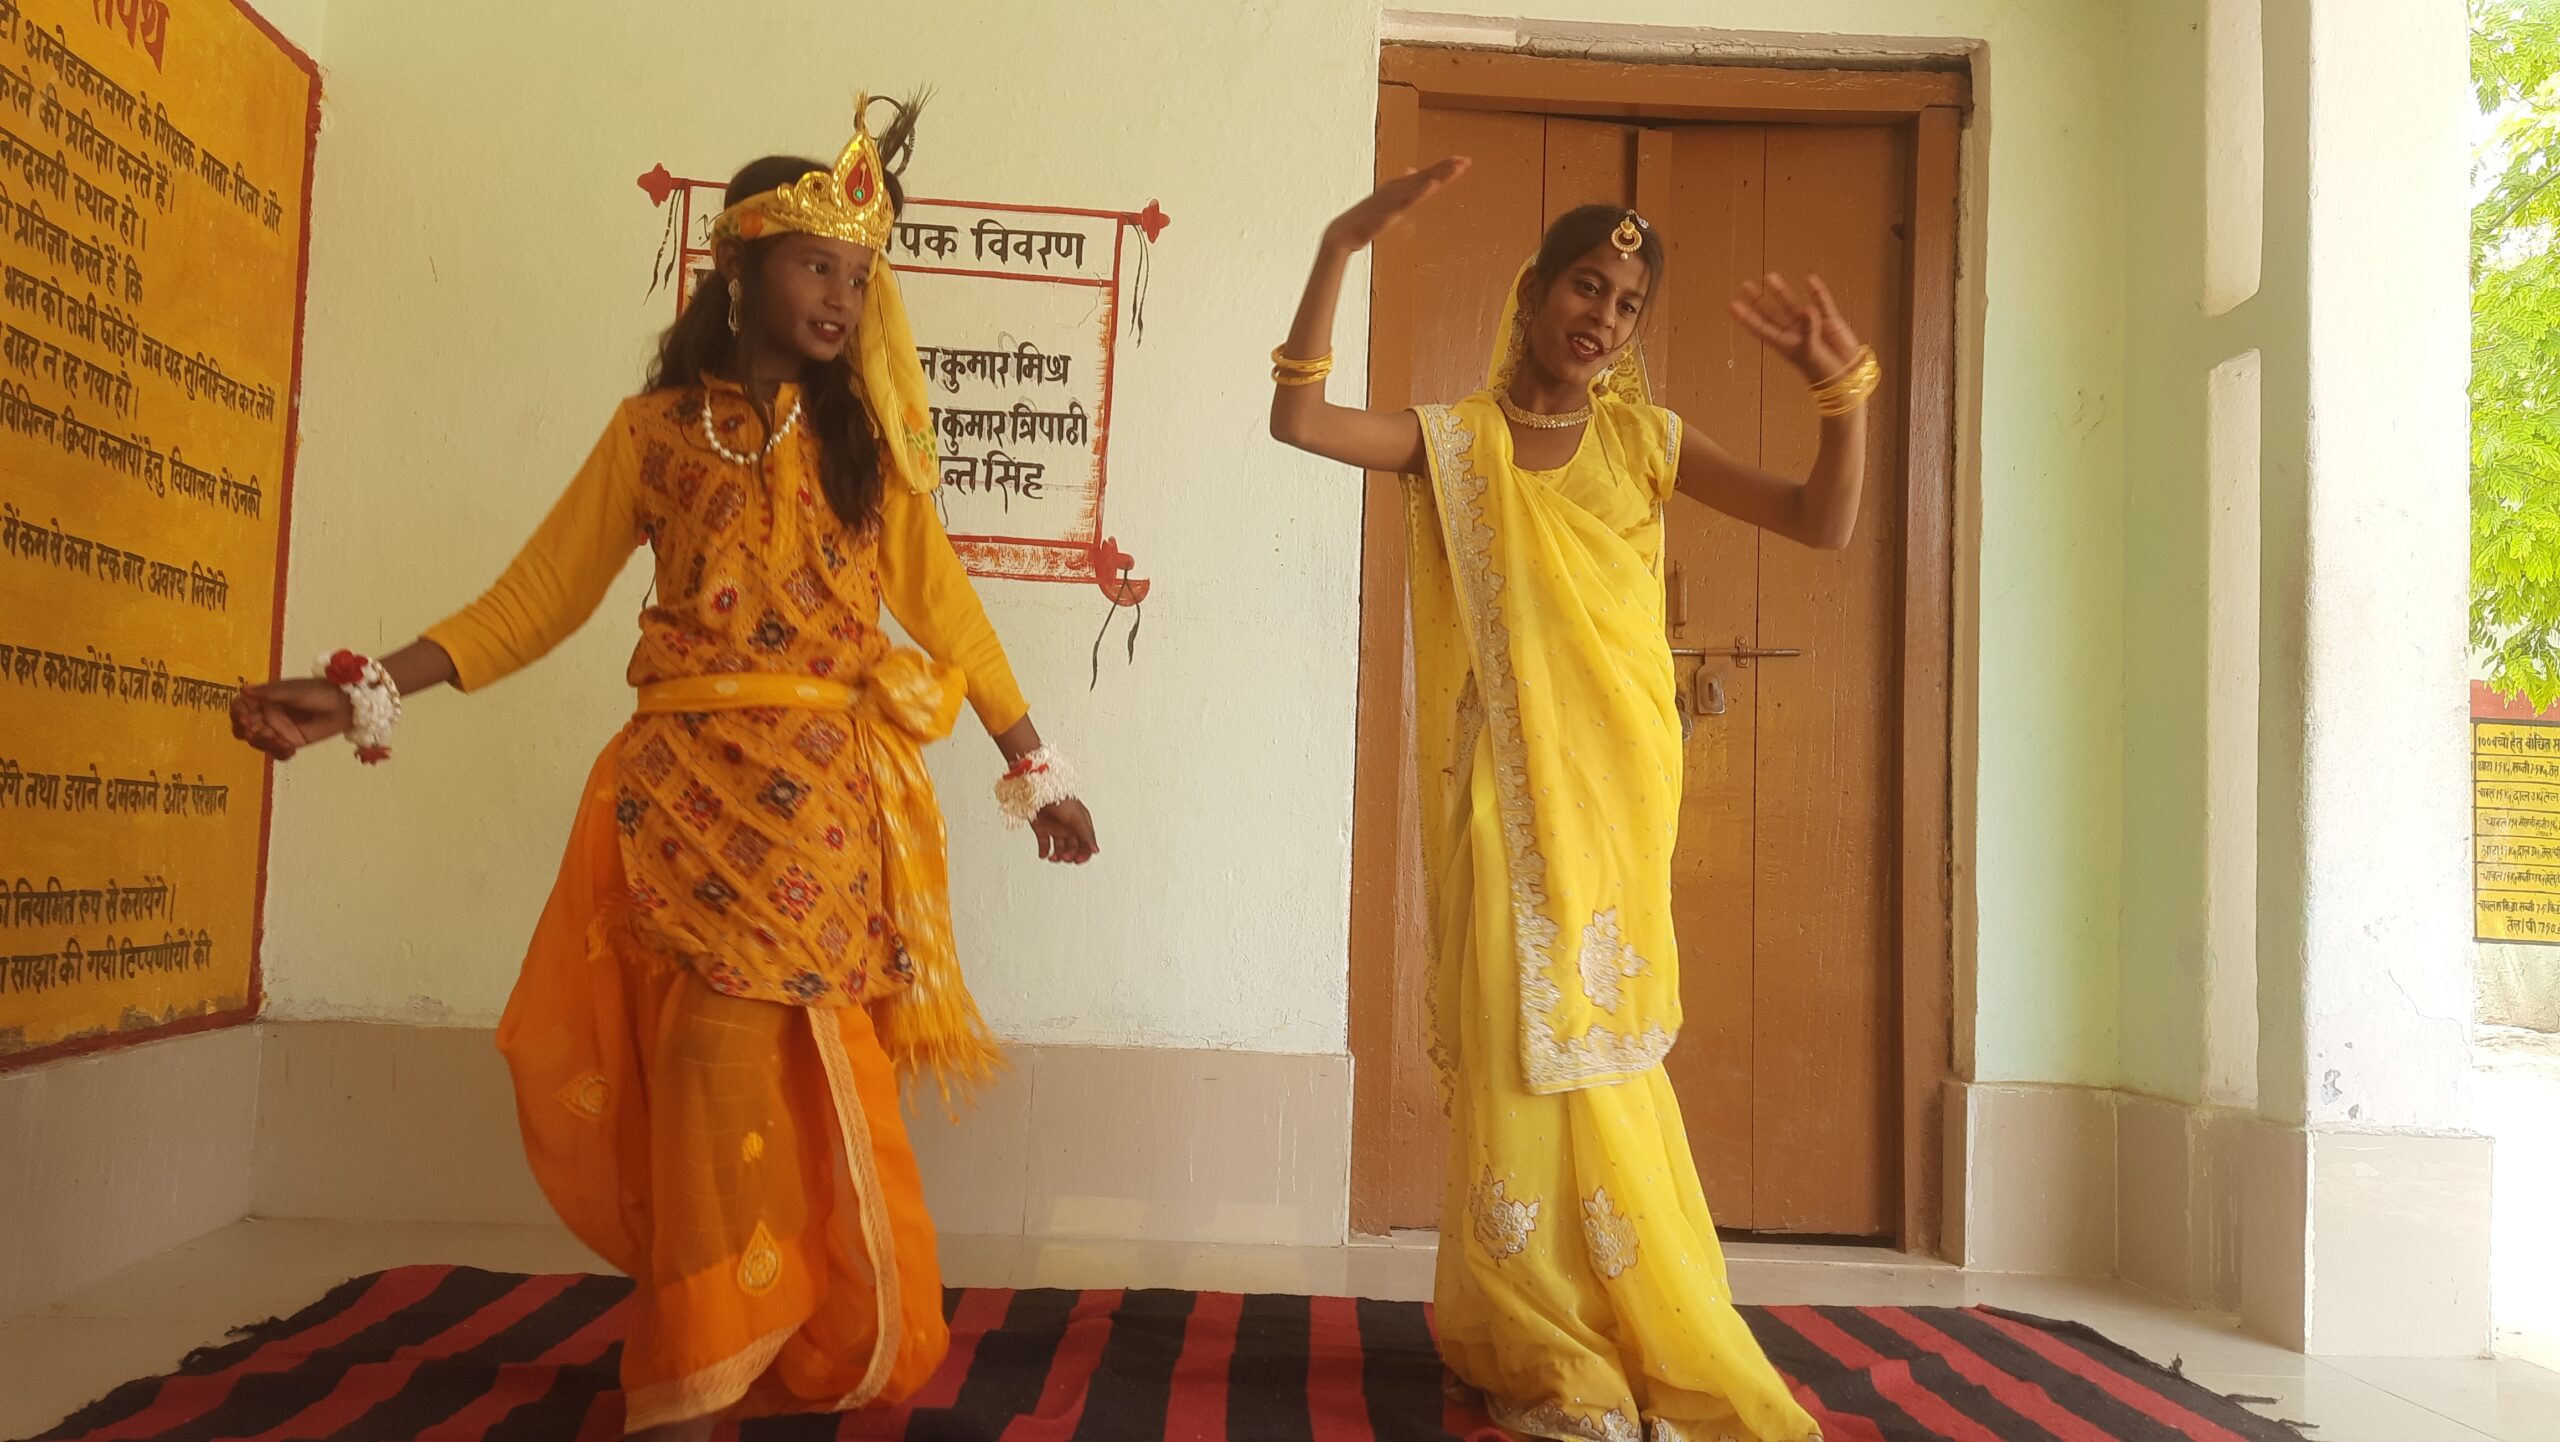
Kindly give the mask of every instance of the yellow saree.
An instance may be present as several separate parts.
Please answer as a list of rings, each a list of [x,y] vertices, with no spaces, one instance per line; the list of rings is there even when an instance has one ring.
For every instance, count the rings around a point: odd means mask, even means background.
[[[1520,470],[1494,394],[1508,383],[1522,319],[1507,310],[1490,390],[1453,405],[1421,408],[1430,474],[1408,479],[1420,769],[1434,957],[1434,1035],[1454,1130],[1436,1288],[1442,1352],[1459,1380],[1484,1393],[1497,1422],[1525,1436],[1605,1442],[1799,1442],[1819,1434],[1733,1308],[1724,1262],[1662,1061],[1681,1025],[1669,889],[1683,759],[1663,617],[1661,509],[1677,478],[1678,418],[1649,403],[1634,354],[1613,373],[1572,461],[1555,473]]]

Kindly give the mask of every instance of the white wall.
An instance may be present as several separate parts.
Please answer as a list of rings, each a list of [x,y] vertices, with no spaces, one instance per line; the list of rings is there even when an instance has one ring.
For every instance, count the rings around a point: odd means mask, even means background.
[[[321,58],[329,0],[250,0],[250,6],[290,42],[315,59]]]
[[[1367,0],[1024,6],[976,0],[890,13],[793,0],[721,14],[650,0],[614,12],[456,0],[436,6],[337,5],[328,11],[329,114],[320,167],[310,364],[287,653],[399,644],[496,574],[637,374],[665,302],[643,297],[659,221],[631,181],[654,163],[710,174],[760,152],[836,145],[853,87],[941,86],[913,175],[920,189],[1116,207],[1158,198],[1175,220],[1157,251],[1147,345],[1124,353],[1109,525],[1156,583],[1135,669],[1107,661],[1100,691],[1085,690],[1100,601],[1092,591],[995,583],[985,589],[1046,729],[1084,759],[1109,854],[1088,874],[1044,872],[987,817],[988,749],[967,740],[937,757],[954,821],[955,902],[974,982],[1001,1029],[1030,1041],[1342,1049],[1359,506],[1353,479],[1265,440],[1263,352],[1283,330],[1316,228],[1364,188],[1371,161],[1378,10]],[[2072,0],[1725,0],[1555,0],[1558,23],[1714,24],[1748,30],[1972,38],[1988,42],[1976,225],[1990,236],[1981,316],[1980,599],[1963,623],[1981,661],[1981,777],[1969,814],[1981,966],[1975,1068],[1985,1078],[2112,1081],[2120,795],[2122,210],[2118,7]],[[295,764],[280,785],[268,969],[278,1015],[481,1021],[494,1017],[551,874],[582,768],[618,720],[636,578],[551,665],[476,699],[432,698],[412,710],[397,764],[363,773],[330,754]]]
[[[644,294],[661,218],[632,183],[651,164],[715,175],[756,154],[840,145],[854,87],[941,83],[909,180],[924,192],[1132,208],[1159,198],[1174,221],[1156,252],[1145,345],[1122,351],[1109,525],[1155,583],[1135,668],[1112,662],[1089,695],[1086,658],[1105,606],[1094,589],[998,583],[984,589],[1046,733],[1080,755],[1108,854],[1089,872],[1044,869],[991,819],[992,748],[968,738],[936,757],[954,827],[955,909],[974,986],[999,1027],[1023,1040],[1341,1050],[1358,508],[1356,480],[1267,442],[1261,334],[1277,333],[1322,212],[1360,187],[1369,163],[1374,13],[1344,4],[1073,7],[959,6],[905,16],[802,2],[723,14],[664,3],[597,11],[467,1],[430,7],[340,7],[331,16],[332,109],[321,171],[309,391],[287,653],[398,644],[493,576],[591,443],[668,311]],[[269,967],[277,1014],[492,1019],[551,875],[582,769],[621,717],[636,573],[593,625],[548,666],[471,701],[439,696],[413,708],[398,764],[367,775],[329,754],[293,765],[280,788]]]

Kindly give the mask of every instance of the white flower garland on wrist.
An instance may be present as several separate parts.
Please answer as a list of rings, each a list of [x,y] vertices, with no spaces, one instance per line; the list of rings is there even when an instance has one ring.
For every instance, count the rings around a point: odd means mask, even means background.
[[[1008,828],[1018,830],[1027,827],[1033,819],[1049,807],[1078,796],[1078,784],[1073,764],[1063,752],[1046,744],[1018,758],[993,788]]]
[[[380,662],[345,649],[319,659],[315,674],[339,687],[348,697],[353,714],[347,735],[361,762],[372,766],[390,758],[390,735],[401,717],[403,705],[399,690]]]

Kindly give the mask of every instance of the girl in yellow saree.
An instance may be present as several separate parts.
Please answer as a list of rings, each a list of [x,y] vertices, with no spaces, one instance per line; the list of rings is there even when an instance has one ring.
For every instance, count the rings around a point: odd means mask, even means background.
[[[1650,400],[1636,338],[1664,261],[1660,241],[1637,215],[1588,206],[1559,220],[1508,296],[1486,389],[1455,404],[1379,413],[1326,405],[1319,391],[1344,261],[1467,166],[1456,159],[1389,184],[1331,226],[1290,340],[1275,357],[1274,436],[1331,459],[1408,476],[1418,747],[1433,956],[1434,1042],[1453,1128],[1436,1291],[1441,1348],[1452,1371],[1516,1434],[1608,1442],[1802,1442],[1817,1430],[1738,1316],[1674,1094],[1660,1067],[1682,1022],[1669,890],[1683,754],[1664,625],[1662,509],[1675,489],[1808,545],[1845,545],[1862,483],[1863,403],[1877,372],[1818,279],[1804,301],[1778,276],[1745,289],[1736,319],[1804,369],[1825,417],[1821,455],[1807,482],[1773,476],[1729,458]]]

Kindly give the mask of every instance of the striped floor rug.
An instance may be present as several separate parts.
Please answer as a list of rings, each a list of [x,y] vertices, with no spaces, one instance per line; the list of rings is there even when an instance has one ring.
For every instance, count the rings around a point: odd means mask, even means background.
[[[1481,1414],[1446,1399],[1425,1306],[1346,1299],[1189,1293],[965,1290],[950,1294],[955,1350],[933,1385],[903,1406],[859,1415],[760,1420],[728,1433],[749,1442],[1158,1442],[1428,1442],[1499,1437]],[[131,1383],[44,1435],[63,1442],[393,1439],[614,1442],[622,1427],[615,1377],[620,1279],[420,1266],[352,1280],[295,1316],[244,1330],[233,1342],[192,1355],[176,1375]],[[1753,1326],[1832,1442],[2172,1442],[2298,1442],[2297,1436],[2078,1327],[1984,1309],[1781,1307],[1747,1309]]]

